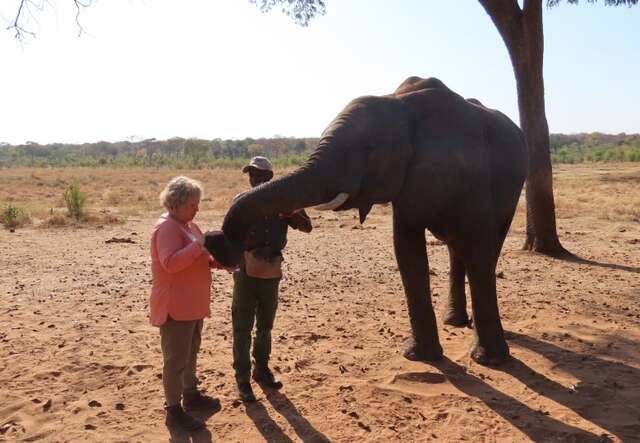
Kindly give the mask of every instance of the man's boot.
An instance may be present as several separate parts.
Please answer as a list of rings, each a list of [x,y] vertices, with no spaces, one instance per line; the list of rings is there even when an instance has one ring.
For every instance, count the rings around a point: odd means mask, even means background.
[[[193,392],[188,392],[183,393],[183,403],[185,411],[200,410],[209,410],[211,411],[220,409],[220,403],[219,399],[208,396],[201,393],[197,391]]]
[[[183,409],[180,404],[168,407],[165,407],[166,413],[166,425],[171,428],[179,428],[185,431],[193,431],[204,427],[204,423],[190,416]]]
[[[238,387],[238,391],[240,398],[244,402],[255,402],[256,398],[253,392],[250,382],[239,382],[237,386]]]
[[[282,382],[276,378],[267,365],[263,367],[256,367],[253,372],[253,379],[261,385],[273,389],[280,389],[284,386]]]

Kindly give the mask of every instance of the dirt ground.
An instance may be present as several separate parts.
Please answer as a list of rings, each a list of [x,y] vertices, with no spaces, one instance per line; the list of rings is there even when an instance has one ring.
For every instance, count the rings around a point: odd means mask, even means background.
[[[520,206],[497,267],[500,311],[513,358],[501,368],[489,369],[472,362],[467,355],[473,330],[438,326],[446,358],[435,364],[408,362],[401,355],[402,343],[410,332],[404,296],[393,253],[390,207],[376,207],[363,227],[358,224],[355,213],[311,213],[315,230],[310,234],[290,233],[273,342],[272,367],[286,385],[280,392],[264,392],[256,386],[259,402],[246,406],[237,401],[231,364],[230,275],[216,270],[212,291],[212,317],[206,321],[199,367],[202,387],[222,400],[222,410],[206,418],[208,429],[190,434],[170,433],[164,425],[159,334],[147,321],[150,280],[149,231],[159,212],[156,194],[176,171],[128,170],[0,170],[0,201],[33,208],[34,225],[0,233],[0,441],[97,442],[210,442],[420,442],[424,441],[515,442],[631,442],[640,440],[640,165],[556,166],[555,176],[558,228],[564,246],[582,258],[579,262],[561,261],[522,251],[524,218]],[[127,215],[126,223],[40,228],[37,220],[58,209],[64,184],[75,178],[82,179],[94,211],[107,210]],[[238,171],[181,171],[204,181],[207,193],[196,221],[204,228],[219,228],[228,199],[246,186]],[[440,317],[447,291],[448,259],[445,247],[428,235],[434,308]]]

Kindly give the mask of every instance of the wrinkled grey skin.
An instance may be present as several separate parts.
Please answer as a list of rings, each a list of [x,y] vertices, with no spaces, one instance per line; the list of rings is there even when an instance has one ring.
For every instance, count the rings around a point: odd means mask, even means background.
[[[466,307],[464,279],[466,274],[470,285],[475,338],[471,348],[471,357],[480,364],[499,365],[507,359],[509,352],[498,312],[495,270],[500,251],[511,222],[527,171],[527,151],[520,129],[503,114],[485,107],[475,99],[466,100],[450,90],[439,79],[410,77],[392,94],[385,96],[366,96],[353,100],[334,120],[324,132],[317,146],[305,165],[288,175],[252,190],[234,203],[225,217],[223,231],[234,244],[241,246],[250,225],[260,216],[291,211],[331,201],[338,193],[347,192],[351,197],[336,210],[358,209],[362,223],[374,203],[393,203],[394,248],[405,291],[412,330],[405,354],[410,360],[436,360],[442,357],[429,286],[428,261],[426,251],[425,228],[446,243],[450,254],[450,291],[444,323],[462,327],[469,323]]]

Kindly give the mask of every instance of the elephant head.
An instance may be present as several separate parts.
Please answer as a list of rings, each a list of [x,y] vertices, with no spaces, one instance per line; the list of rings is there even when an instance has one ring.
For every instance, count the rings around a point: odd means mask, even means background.
[[[393,95],[379,97],[367,96],[353,100],[331,123],[322,134],[317,146],[303,166],[288,175],[257,187],[239,197],[232,205],[226,215],[222,229],[234,244],[240,244],[244,241],[247,231],[258,217],[315,206],[319,209],[334,210],[359,209],[361,224],[365,219],[373,204],[393,201],[401,190],[413,150],[409,107]]]

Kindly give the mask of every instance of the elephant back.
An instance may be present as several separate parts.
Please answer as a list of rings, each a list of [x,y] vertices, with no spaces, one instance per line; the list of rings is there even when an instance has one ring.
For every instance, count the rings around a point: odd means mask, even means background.
[[[407,93],[414,92],[426,89],[448,89],[446,85],[440,80],[434,77],[424,78],[419,77],[415,76],[411,76],[402,82],[398,88],[394,91],[392,95],[396,96]]]

